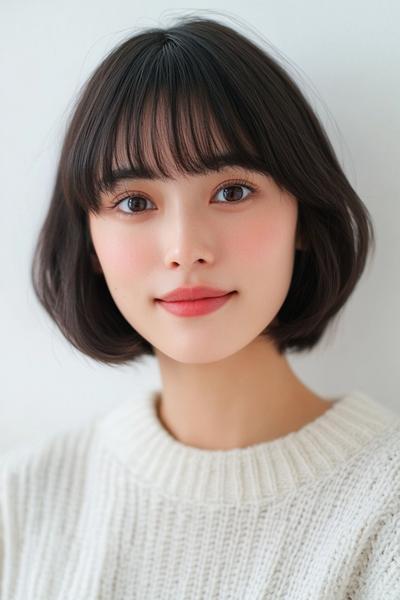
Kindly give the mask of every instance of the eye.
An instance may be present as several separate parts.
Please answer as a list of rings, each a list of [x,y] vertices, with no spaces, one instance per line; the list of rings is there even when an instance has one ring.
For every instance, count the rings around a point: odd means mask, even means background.
[[[235,180],[221,185],[216,192],[215,197],[217,197],[220,192],[223,192],[223,201],[216,204],[238,204],[245,201],[250,196],[257,191],[255,187],[247,181],[239,180]],[[130,217],[148,212],[145,208],[147,202],[151,202],[148,198],[138,193],[130,193],[129,195],[117,200],[111,204],[112,210],[118,206],[117,212],[122,213],[122,217]],[[241,188],[247,188],[251,193],[244,197]],[[126,203],[127,211],[121,209],[120,207],[125,201]]]
[[[246,188],[251,191],[249,195],[256,191],[252,185],[245,181],[241,181],[229,182],[229,184],[224,184],[217,190],[218,194],[222,190],[224,199],[228,201],[222,203],[235,204],[243,201],[248,198],[246,196],[243,200],[242,195],[241,188]],[[228,189],[228,193],[224,193],[227,191]]]
[[[142,209],[144,205],[145,207],[145,203],[150,201],[146,197],[133,193],[121,199],[112,204],[112,207],[116,207],[122,205],[126,200],[128,209],[132,212],[127,212],[118,208],[118,212],[123,213],[123,216],[129,216],[127,217],[133,216],[136,214],[141,214],[148,211]],[[143,210],[132,210],[135,208],[140,208]]]

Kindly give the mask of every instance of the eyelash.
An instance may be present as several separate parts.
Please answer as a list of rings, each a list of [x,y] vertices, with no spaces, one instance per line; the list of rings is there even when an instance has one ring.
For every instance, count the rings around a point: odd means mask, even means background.
[[[216,202],[222,204],[235,205],[244,202],[258,190],[251,184],[245,180],[238,179],[224,183],[217,189],[215,195],[216,195],[222,190],[227,188],[240,186],[248,188],[250,190],[250,194],[246,198],[236,201]],[[111,204],[111,209],[114,209],[125,200],[129,200],[131,198],[142,198],[145,200],[150,200],[145,195],[137,193],[131,193],[117,200]],[[121,213],[122,217],[126,217],[130,218],[139,215],[143,214],[149,211],[145,209],[140,211],[132,212],[128,213],[121,210],[117,210],[117,212]],[[148,210],[154,210],[153,208]]]

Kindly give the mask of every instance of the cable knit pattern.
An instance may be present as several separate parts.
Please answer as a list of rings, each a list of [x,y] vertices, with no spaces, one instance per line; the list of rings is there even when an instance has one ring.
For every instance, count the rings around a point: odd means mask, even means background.
[[[172,437],[157,418],[156,406],[157,390],[104,413],[83,427],[65,431],[20,450],[6,452],[1,459],[0,502],[0,600],[262,600],[400,600],[400,417],[362,392],[356,390],[340,398],[323,414],[297,431],[271,441],[232,450],[207,450],[186,446]]]

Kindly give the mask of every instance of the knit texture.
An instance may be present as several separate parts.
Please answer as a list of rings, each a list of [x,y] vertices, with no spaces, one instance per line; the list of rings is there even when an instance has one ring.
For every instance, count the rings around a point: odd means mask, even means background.
[[[271,441],[233,450],[207,450],[186,446],[172,437],[159,421],[156,410],[157,390],[103,413],[87,425],[62,432],[21,451],[5,453],[0,463],[0,600],[190,600],[194,599],[243,600],[400,600],[400,416],[358,390],[338,398],[326,412],[297,431]]]

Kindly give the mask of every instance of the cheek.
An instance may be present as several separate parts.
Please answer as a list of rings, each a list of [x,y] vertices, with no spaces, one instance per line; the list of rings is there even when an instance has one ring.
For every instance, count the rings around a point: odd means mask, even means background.
[[[275,265],[284,261],[293,254],[293,240],[294,232],[293,227],[289,221],[284,222],[280,219],[274,219],[272,215],[269,217],[258,218],[250,220],[235,231],[231,231],[229,242],[231,255],[249,265],[255,267],[260,266],[260,261],[264,264],[269,263]]]
[[[148,236],[138,239],[133,240],[130,232],[124,232],[120,230],[113,235],[109,230],[106,235],[100,231],[96,237],[95,248],[105,276],[110,280],[122,282],[126,278],[131,278],[149,272],[149,266],[153,261],[154,246]]]
[[[275,210],[265,211],[255,215],[245,223],[246,227],[241,227],[236,230],[236,235],[231,240],[231,254],[239,264],[240,271],[243,275],[242,280],[245,288],[252,289],[255,293],[249,297],[251,304],[250,312],[254,311],[254,315],[261,314],[263,319],[271,319],[279,310],[287,294],[293,273],[295,249],[296,213],[290,205],[285,207],[279,206]]]

